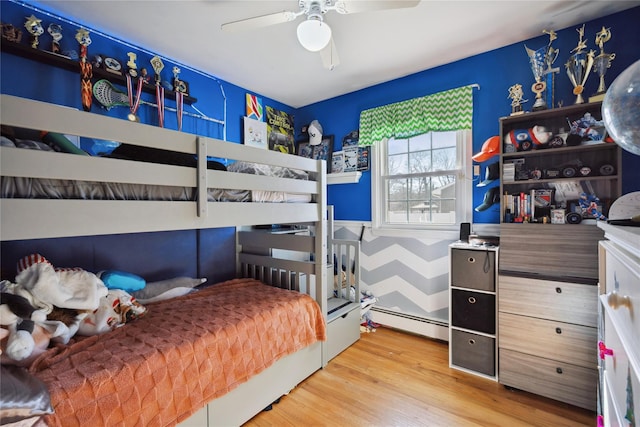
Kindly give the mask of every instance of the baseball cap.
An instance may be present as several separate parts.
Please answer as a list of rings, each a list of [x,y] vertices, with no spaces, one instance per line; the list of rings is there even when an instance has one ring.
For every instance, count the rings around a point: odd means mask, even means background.
[[[487,166],[485,170],[485,179],[481,182],[477,184],[477,187],[482,187],[486,186],[499,178],[499,163],[495,162]]]
[[[483,203],[475,208],[475,211],[480,212],[486,210],[494,204],[500,202],[500,187],[493,187],[486,191],[483,199]]]
[[[472,159],[477,162],[483,162],[487,160],[495,155],[499,154],[500,144],[500,136],[492,136],[484,142],[480,152],[472,156]]]
[[[317,120],[313,120],[309,125],[307,130],[309,137],[309,145],[319,145],[322,141],[322,134],[323,130],[321,125]]]

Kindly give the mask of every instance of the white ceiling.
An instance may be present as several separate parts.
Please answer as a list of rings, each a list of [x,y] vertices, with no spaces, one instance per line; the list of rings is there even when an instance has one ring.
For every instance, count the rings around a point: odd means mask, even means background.
[[[151,0],[123,1],[39,0],[39,4],[46,9],[96,30],[112,35],[170,60],[176,61],[258,94],[297,108],[538,36],[546,29],[557,30],[578,25],[593,19],[640,5],[640,1],[575,0],[446,1],[424,0],[415,8],[377,11],[343,15],[331,10],[323,17],[332,29],[341,64],[332,70],[324,69],[319,53],[307,52],[296,40],[296,27],[305,17],[299,17],[294,21],[238,33],[222,32],[221,24],[250,17],[288,10],[298,11],[298,1],[200,0],[183,1]]]

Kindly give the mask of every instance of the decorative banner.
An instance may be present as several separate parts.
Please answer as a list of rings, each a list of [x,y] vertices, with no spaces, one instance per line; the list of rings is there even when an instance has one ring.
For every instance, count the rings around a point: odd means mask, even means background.
[[[254,95],[247,93],[246,96],[246,116],[249,118],[262,121],[263,119],[263,112],[262,99]]]
[[[244,145],[264,149],[268,149],[267,132],[267,126],[266,122],[265,122],[247,117],[244,117]]]

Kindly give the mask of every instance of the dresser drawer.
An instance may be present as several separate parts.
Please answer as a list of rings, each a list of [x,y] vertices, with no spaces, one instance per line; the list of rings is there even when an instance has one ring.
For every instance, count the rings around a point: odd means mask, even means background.
[[[499,346],[503,348],[537,356],[569,363],[588,368],[597,368],[597,328],[583,326],[504,313],[499,313]]]
[[[451,355],[451,364],[460,367],[491,376],[495,376],[495,339],[488,337],[453,329],[451,333],[450,351]]]
[[[609,308],[608,312],[618,326],[618,333],[620,337],[636,356],[640,359],[640,258],[635,257],[627,252],[619,249],[610,242],[599,242],[605,250],[604,260],[605,294],[601,299],[604,305]]]
[[[495,292],[495,262],[496,252],[494,251],[465,249],[451,249],[451,282],[452,286]]]
[[[590,369],[548,359],[533,356],[501,348],[499,352],[500,356],[499,367],[499,382],[508,386],[527,391],[591,410],[596,410],[596,405],[598,374],[597,369]]]
[[[452,326],[460,327],[490,334],[495,334],[496,330],[496,306],[495,295],[456,289],[451,289],[451,316]]]
[[[504,275],[500,275],[498,280],[499,310],[504,312],[588,326],[597,327],[597,299],[598,291],[597,286],[528,278]]]
[[[625,420],[625,426],[630,421],[625,418],[633,403],[637,415],[640,410],[640,374],[638,370],[638,354],[633,355],[629,353],[630,349],[623,342],[617,332],[615,323],[610,316],[612,309],[604,307],[604,345],[613,352],[609,355],[605,355],[603,360],[605,383],[609,386],[612,402],[608,402],[609,420]]]

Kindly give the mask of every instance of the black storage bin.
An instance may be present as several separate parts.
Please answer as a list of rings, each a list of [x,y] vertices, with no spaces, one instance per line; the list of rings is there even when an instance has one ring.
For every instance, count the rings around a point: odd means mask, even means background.
[[[496,330],[496,304],[495,295],[456,289],[451,289],[452,295],[451,294],[452,305],[452,326],[473,330],[490,334],[495,334]]]

